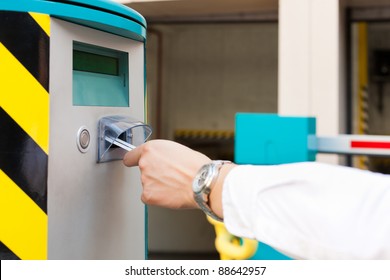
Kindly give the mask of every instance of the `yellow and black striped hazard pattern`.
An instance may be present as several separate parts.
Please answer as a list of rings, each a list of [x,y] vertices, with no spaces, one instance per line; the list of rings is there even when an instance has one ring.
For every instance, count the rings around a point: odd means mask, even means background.
[[[49,116],[49,54],[50,32],[50,19],[48,15],[29,13],[0,11],[0,159],[0,259],[47,259],[47,183]]]

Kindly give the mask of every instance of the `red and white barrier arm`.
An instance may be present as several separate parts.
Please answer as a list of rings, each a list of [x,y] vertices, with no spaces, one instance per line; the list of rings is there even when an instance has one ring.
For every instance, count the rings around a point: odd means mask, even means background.
[[[321,153],[349,154],[358,155],[367,155],[390,156],[390,136],[376,135],[338,135],[340,136],[328,137],[309,136],[309,149]]]

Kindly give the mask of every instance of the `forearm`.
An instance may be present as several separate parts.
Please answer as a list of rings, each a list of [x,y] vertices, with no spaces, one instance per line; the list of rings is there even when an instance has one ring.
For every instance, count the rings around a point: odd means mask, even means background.
[[[390,211],[390,177],[361,171],[355,169],[312,163],[297,164],[280,166],[240,166],[230,172],[224,181],[223,196],[223,208],[225,224],[230,232],[238,236],[253,238],[268,244],[284,252],[293,257],[307,259],[347,259],[390,258],[390,225],[388,218]]]

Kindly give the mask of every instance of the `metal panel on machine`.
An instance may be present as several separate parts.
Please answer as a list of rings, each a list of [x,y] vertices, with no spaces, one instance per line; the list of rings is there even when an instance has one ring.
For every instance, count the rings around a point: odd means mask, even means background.
[[[141,188],[138,170],[124,167],[121,161],[127,149],[141,143],[151,134],[150,128],[143,124],[145,113],[144,103],[145,95],[145,64],[144,57],[146,30],[146,23],[143,17],[126,6],[103,0],[66,0],[62,1],[40,0],[2,0],[0,4],[0,73],[0,120],[3,131],[0,136],[0,259],[146,259],[146,208],[140,200]],[[98,127],[101,119],[114,119],[105,132],[107,140],[98,135]],[[104,148],[102,156],[98,156],[99,143]]]

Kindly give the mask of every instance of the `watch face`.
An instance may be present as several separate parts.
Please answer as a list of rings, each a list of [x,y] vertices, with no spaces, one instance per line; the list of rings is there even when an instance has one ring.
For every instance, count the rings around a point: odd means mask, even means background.
[[[209,175],[209,165],[204,165],[200,171],[199,171],[194,180],[193,189],[194,192],[201,192],[204,187],[205,187],[207,179],[208,179]]]

